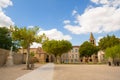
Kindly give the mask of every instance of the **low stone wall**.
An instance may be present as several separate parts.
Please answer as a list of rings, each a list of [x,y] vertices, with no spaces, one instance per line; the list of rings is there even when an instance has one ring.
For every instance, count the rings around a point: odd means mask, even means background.
[[[8,50],[0,49],[0,67],[4,65],[6,63],[8,54],[9,54],[9,51]]]
[[[10,51],[9,50],[1,49],[0,50],[0,67],[1,67],[6,64],[7,58],[9,54]],[[13,56],[13,62],[15,65],[18,64],[22,64],[23,62],[23,54],[18,53],[14,53]]]
[[[13,61],[14,65],[21,64],[25,64],[26,62],[26,54],[24,52],[23,54],[19,53],[14,53],[14,51],[12,57],[13,55]],[[1,67],[6,64],[7,60],[7,58],[9,54],[10,51],[9,50],[1,49],[0,49],[0,67]],[[35,57],[31,57],[30,60],[30,61],[34,60],[32,61],[37,62],[39,60]]]
[[[23,62],[23,54],[18,53],[14,53],[13,58],[13,63],[16,64],[22,64]]]

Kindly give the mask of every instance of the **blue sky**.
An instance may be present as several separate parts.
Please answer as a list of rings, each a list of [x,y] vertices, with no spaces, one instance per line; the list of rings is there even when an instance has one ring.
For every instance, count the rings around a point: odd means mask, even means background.
[[[117,36],[118,37],[120,37],[120,1],[118,0],[4,0],[0,0],[0,16],[4,17],[2,18],[4,19],[0,19],[0,26],[3,26],[16,25],[20,27],[27,26],[25,27],[39,26],[41,29],[39,33],[39,34],[46,33],[47,36],[51,39],[55,39],[59,40],[64,39],[71,41],[72,44],[75,45],[79,45],[83,43],[84,41],[89,40],[90,32],[94,32],[93,33],[97,43],[101,37],[108,35],[107,34],[111,35],[113,34]]]

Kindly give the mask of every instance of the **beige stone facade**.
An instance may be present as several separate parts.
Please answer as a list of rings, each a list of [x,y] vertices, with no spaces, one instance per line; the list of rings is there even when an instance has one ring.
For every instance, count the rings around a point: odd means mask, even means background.
[[[54,60],[54,56],[52,55],[47,54],[44,50],[43,52],[43,49],[40,47],[36,48],[30,48],[30,53],[34,53],[35,54],[34,57],[36,57],[39,62],[42,63],[49,62],[53,62]],[[19,49],[19,52],[25,54],[26,56],[27,50],[25,49]],[[25,57],[24,58],[25,60]]]
[[[96,55],[92,55],[91,57],[87,58],[84,57],[80,58],[79,53],[79,46],[73,46],[73,48],[68,52],[63,54],[60,59],[62,60],[59,60],[63,63],[79,63],[84,62],[82,63],[86,62],[86,58],[87,60],[87,62],[98,62],[98,56]],[[42,51],[44,50],[40,47],[36,48],[30,48],[30,52],[33,52],[34,53],[36,58],[37,58],[40,63],[49,62],[54,62],[55,60],[55,59],[54,55],[50,55],[48,54],[44,51]],[[89,43],[90,42],[94,45],[96,46],[95,39],[92,33],[90,35]],[[21,49],[18,51],[21,53],[26,53],[28,52],[24,49],[25,50]]]
[[[35,56],[33,56],[37,58],[39,62],[45,62],[46,56],[47,54],[39,47],[37,48],[30,48],[30,53],[34,53]],[[23,48],[19,49],[19,52],[25,54],[23,55],[26,55],[27,51],[26,49],[21,49]],[[26,56],[23,58],[25,59],[26,57]]]
[[[64,63],[79,63],[80,62],[79,55],[79,46],[73,46],[73,48],[67,53],[65,53],[61,56],[63,64]]]

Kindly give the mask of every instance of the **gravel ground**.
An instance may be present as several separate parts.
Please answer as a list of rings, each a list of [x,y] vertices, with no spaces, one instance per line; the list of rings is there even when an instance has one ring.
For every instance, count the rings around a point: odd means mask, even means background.
[[[107,65],[74,65],[68,64],[70,65],[56,65],[54,75],[54,80],[120,80],[120,66],[118,67],[110,67]]]
[[[27,70],[23,69],[27,66],[24,64],[21,65],[15,65],[10,67],[6,67],[6,66],[0,68],[0,80],[15,80],[19,77],[23,75],[32,71],[34,70]],[[39,67],[43,64],[35,64],[35,68]]]
[[[78,65],[77,63],[77,65],[71,64],[60,64],[62,65],[56,64],[58,65],[55,65],[54,71],[54,75],[53,80],[120,80],[120,66],[118,67],[110,67],[107,65],[86,65],[82,64]],[[24,65],[15,65],[17,66],[9,67],[4,67],[0,68],[0,80],[15,80],[19,77],[23,75],[32,71],[34,70],[24,70],[22,69],[26,66]],[[37,68],[42,66],[44,64],[38,64],[34,66],[38,67]],[[44,80],[46,79],[41,79]],[[42,75],[42,72],[41,73]],[[47,78],[47,75],[46,76]]]

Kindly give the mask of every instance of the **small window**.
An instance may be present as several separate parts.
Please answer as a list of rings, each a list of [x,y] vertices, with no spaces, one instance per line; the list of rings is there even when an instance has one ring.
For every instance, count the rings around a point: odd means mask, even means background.
[[[72,58],[74,58],[74,54],[72,54]]]
[[[73,62],[73,59],[71,59],[71,62]]]
[[[78,51],[78,49],[75,49],[76,54]]]
[[[76,53],[76,58],[78,58],[78,55]]]

